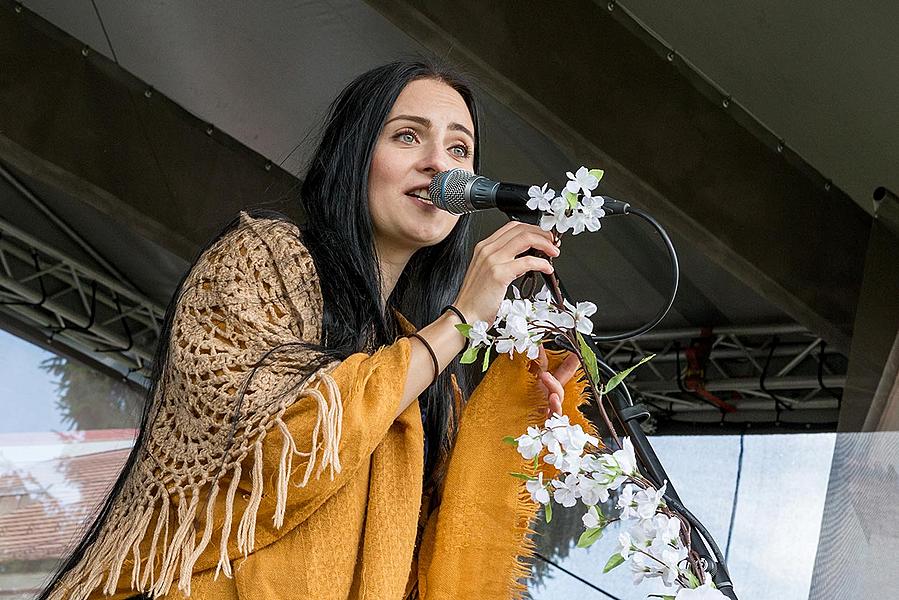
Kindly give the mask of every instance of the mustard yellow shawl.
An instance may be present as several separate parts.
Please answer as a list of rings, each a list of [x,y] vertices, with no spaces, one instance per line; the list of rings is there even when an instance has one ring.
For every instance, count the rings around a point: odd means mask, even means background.
[[[145,445],[95,543],[55,589],[52,598],[126,598],[142,590],[154,597],[343,599],[519,599],[525,590],[533,551],[532,526],[537,507],[510,471],[527,472],[529,467],[503,439],[541,421],[547,404],[528,360],[498,357],[461,411],[456,439],[439,491],[423,498],[423,433],[418,400],[394,420],[409,366],[410,342],[405,337],[370,354],[360,353],[306,375],[313,356],[299,344],[320,341],[322,300],[315,268],[294,224],[250,217],[242,212],[240,225],[205,252],[186,280],[173,322],[169,362],[159,386]],[[583,384],[573,379],[566,387],[564,413],[593,433],[577,408],[585,399]],[[551,355],[551,368],[563,357]]]

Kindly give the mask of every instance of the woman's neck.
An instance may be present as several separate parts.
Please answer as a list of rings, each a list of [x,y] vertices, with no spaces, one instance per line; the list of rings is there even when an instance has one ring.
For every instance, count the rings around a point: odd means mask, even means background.
[[[381,286],[381,309],[385,309],[387,300],[393,291],[398,280],[408,263],[414,253],[414,250],[396,248],[385,244],[380,244],[376,242],[376,248],[380,268]]]

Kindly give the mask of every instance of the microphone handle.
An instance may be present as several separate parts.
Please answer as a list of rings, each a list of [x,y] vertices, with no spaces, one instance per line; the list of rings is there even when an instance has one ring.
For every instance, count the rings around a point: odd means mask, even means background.
[[[539,224],[541,215],[539,211],[529,209],[526,205],[529,198],[527,191],[528,186],[494,181],[482,176],[474,176],[467,182],[464,194],[466,209],[471,212],[494,208],[501,210],[512,220],[533,224]]]
[[[482,176],[474,176],[468,183],[465,191],[466,203],[470,210],[475,211],[496,208],[506,212],[511,210],[516,212],[526,208],[528,198],[527,187],[522,185],[494,181]]]

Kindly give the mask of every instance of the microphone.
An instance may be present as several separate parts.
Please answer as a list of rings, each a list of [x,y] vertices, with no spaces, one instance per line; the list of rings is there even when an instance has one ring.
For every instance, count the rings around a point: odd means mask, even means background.
[[[460,215],[495,208],[507,214],[511,219],[538,224],[542,212],[528,208],[527,203],[530,198],[528,191],[531,186],[527,185],[494,181],[486,177],[474,174],[461,168],[456,168],[434,175],[428,189],[431,202],[439,208],[453,214]],[[603,195],[603,208],[608,215],[617,214],[626,214],[630,208],[629,204]]]

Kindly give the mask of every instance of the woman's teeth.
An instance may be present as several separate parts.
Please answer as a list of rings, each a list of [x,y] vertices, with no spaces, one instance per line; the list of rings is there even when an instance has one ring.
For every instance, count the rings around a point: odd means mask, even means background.
[[[410,193],[410,195],[414,196],[427,203],[433,204],[430,198],[428,190],[423,188]]]

